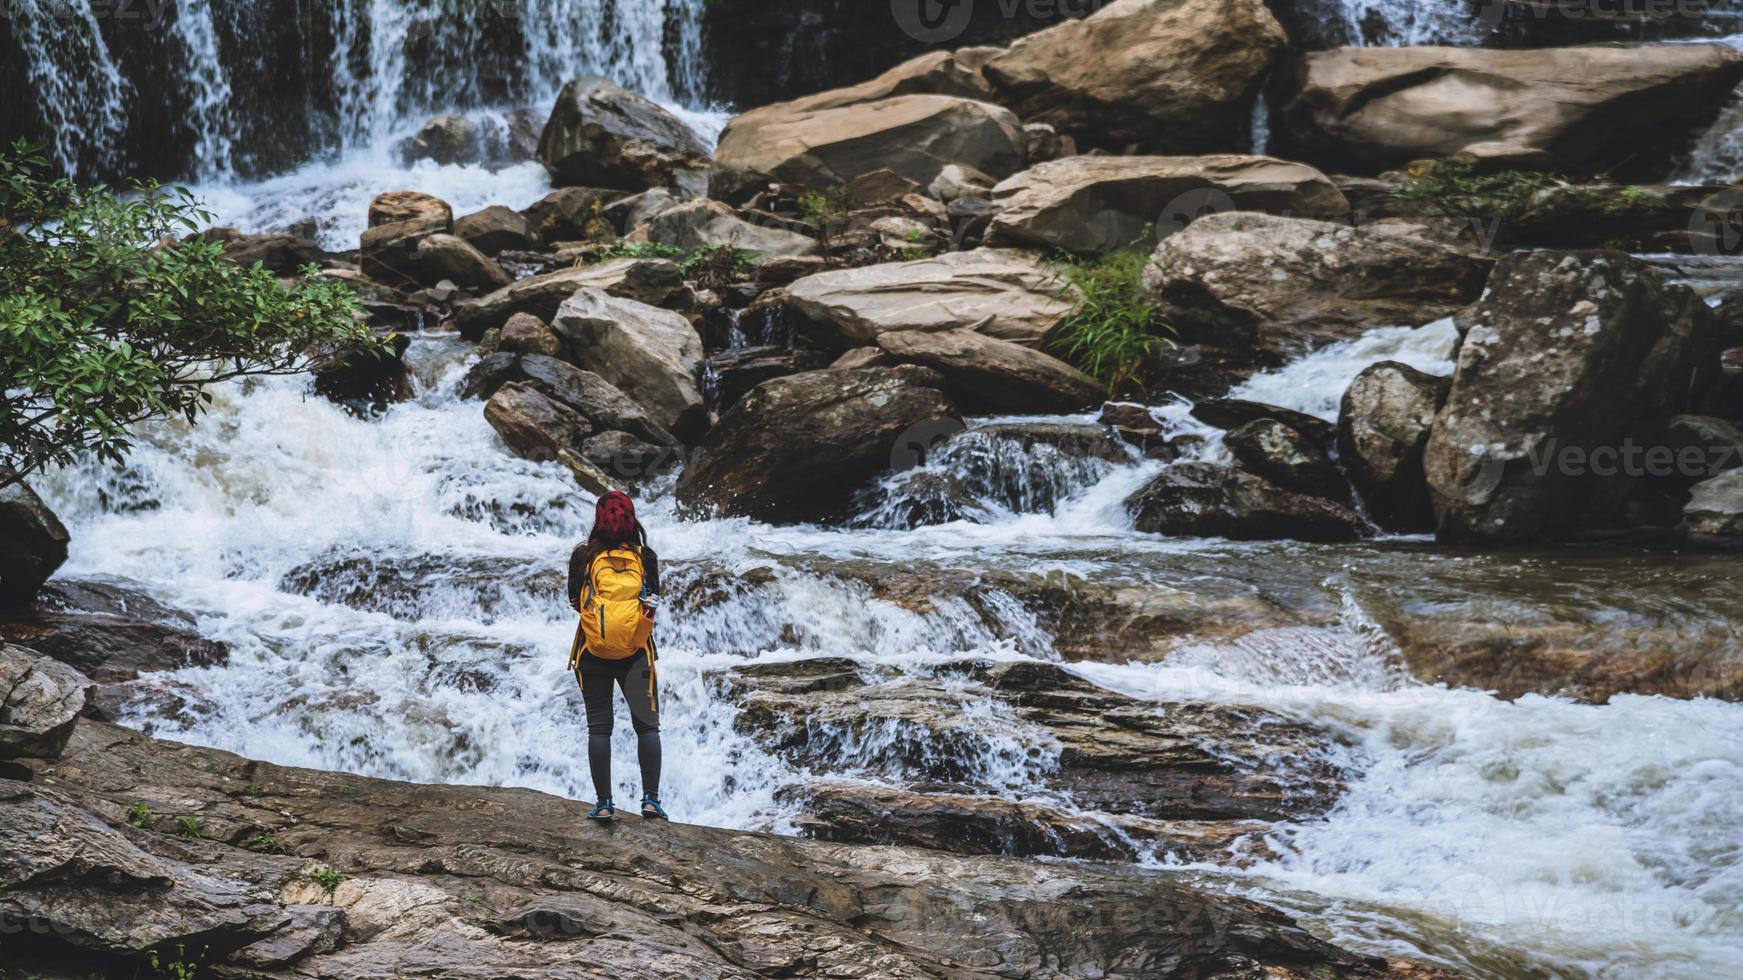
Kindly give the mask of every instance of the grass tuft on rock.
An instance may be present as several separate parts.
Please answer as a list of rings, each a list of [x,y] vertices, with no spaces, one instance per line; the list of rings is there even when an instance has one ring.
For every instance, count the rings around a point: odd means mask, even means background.
[[[1404,180],[1395,193],[1399,199],[1416,205],[1426,213],[1455,218],[1482,217],[1509,221],[1525,213],[1539,193],[1563,183],[1551,175],[1535,171],[1503,170],[1486,173],[1477,173],[1477,161],[1470,157],[1454,157],[1409,165]]]
[[[337,887],[345,881],[345,875],[329,868],[323,868],[309,872],[309,878],[322,888],[329,901],[333,900]]]
[[[1047,345],[1052,352],[1104,384],[1112,395],[1144,392],[1166,373],[1166,357],[1177,345],[1172,327],[1161,319],[1142,282],[1142,273],[1151,260],[1148,252],[1117,251],[1095,259],[1069,259],[1060,264],[1059,274],[1076,294],[1073,308]]]

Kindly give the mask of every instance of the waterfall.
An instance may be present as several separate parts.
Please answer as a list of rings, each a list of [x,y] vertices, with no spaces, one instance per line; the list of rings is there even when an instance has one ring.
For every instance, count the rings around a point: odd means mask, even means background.
[[[69,175],[85,179],[147,175],[214,182],[285,171],[323,154],[377,146],[438,112],[547,107],[565,80],[598,73],[659,102],[700,107],[702,0],[385,0],[339,0],[307,9],[294,0],[217,3],[193,0],[160,8],[118,3],[101,19],[91,5],[60,0],[9,0],[10,47],[28,67],[33,107],[48,133],[55,162]],[[127,99],[147,90],[167,120],[127,111]]]
[[[173,22],[173,30],[184,47],[187,69],[184,80],[190,105],[189,120],[196,135],[196,176],[205,180],[225,180],[234,176],[233,146],[237,131],[231,108],[232,90],[222,67],[210,0],[184,0]]]
[[[10,0],[7,19],[16,45],[22,52],[52,157],[69,173],[77,174],[88,167],[119,165],[122,139],[126,126],[124,103],[132,88],[119,71],[89,5],[64,3],[59,0]]]

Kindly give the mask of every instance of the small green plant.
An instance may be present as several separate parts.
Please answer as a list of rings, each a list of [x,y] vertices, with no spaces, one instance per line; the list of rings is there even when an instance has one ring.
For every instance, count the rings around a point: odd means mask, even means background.
[[[309,877],[324,890],[329,901],[333,899],[336,889],[345,879],[344,875],[327,867],[309,872]]]
[[[149,830],[154,829],[155,819],[150,809],[142,802],[136,802],[127,812],[127,823],[136,829]]]
[[[681,275],[704,289],[715,288],[742,280],[755,269],[758,263],[756,254],[724,245],[696,249],[677,263]]]
[[[695,281],[705,289],[738,280],[756,268],[756,254],[726,245],[686,248],[651,242],[631,243],[615,243],[596,253],[586,261],[591,263],[624,258],[665,259],[673,261],[684,278]]]
[[[616,242],[605,247],[591,257],[590,262],[598,262],[626,258],[659,258],[677,260],[685,258],[688,254],[686,250],[676,246],[650,241],[632,242],[634,243]]]
[[[806,221],[815,225],[824,226],[839,223],[855,208],[856,203],[844,186],[838,186],[819,191],[806,192],[798,200],[800,210]]]
[[[1176,347],[1171,327],[1161,321],[1142,283],[1142,274],[1150,260],[1147,253],[1121,250],[1094,260],[1072,260],[1063,265],[1059,274],[1074,289],[1075,304],[1048,345],[1054,352],[1107,386],[1111,394],[1134,390],[1142,392],[1164,373],[1166,355]]]
[[[1663,196],[1648,188],[1636,185],[1627,185],[1617,190],[1614,194],[1607,196],[1601,205],[1601,210],[1607,215],[1617,217],[1626,217],[1653,213],[1664,205]]]
[[[1400,200],[1413,203],[1427,213],[1456,218],[1484,217],[1510,221],[1525,213],[1538,193],[1562,183],[1555,177],[1541,172],[1512,170],[1477,173],[1477,160],[1467,157],[1452,157],[1413,165],[1407,169],[1405,180],[1395,193]]]
[[[177,824],[178,833],[183,836],[193,838],[204,838],[204,827],[203,818],[196,815],[179,817]]]
[[[249,839],[244,845],[247,849],[261,853],[274,854],[282,854],[286,851],[270,832],[261,832]]]
[[[166,978],[166,980],[198,980],[200,958],[189,959],[184,945],[178,944],[176,948],[176,958],[172,961],[165,961],[156,949],[148,950],[147,959],[154,976]]]

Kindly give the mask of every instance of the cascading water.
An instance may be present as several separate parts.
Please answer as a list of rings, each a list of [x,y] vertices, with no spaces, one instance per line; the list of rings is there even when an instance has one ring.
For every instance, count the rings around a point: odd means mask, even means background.
[[[901,530],[763,526],[743,520],[681,521],[659,489],[643,494],[644,517],[683,603],[667,610],[660,664],[668,807],[680,820],[791,832],[804,802],[785,790],[843,778],[881,786],[928,774],[1015,798],[1082,810],[1044,785],[1058,758],[1049,734],[1019,720],[960,668],[976,662],[1060,662],[1047,627],[998,583],[1064,574],[1155,589],[1222,587],[1232,595],[1294,596],[1320,611],[1317,623],[1261,629],[1231,641],[1186,641],[1161,662],[1076,662],[1066,669],[1100,687],[1158,703],[1253,705],[1329,729],[1349,787],[1326,817],[1284,823],[1234,860],[1186,866],[1201,881],[1290,908],[1342,943],[1379,953],[1425,956],[1484,974],[1729,975],[1743,969],[1743,925],[1729,915],[1743,897],[1734,847],[1743,836],[1743,705],[1624,696],[1601,708],[1532,696],[1516,702],[1411,681],[1367,609],[1405,594],[1463,602],[1515,559],[1444,555],[1409,545],[1241,544],[1135,536],[1120,501],[1165,463],[1136,460],[1103,466],[1032,513],[989,503],[981,520]],[[372,421],[356,419],[285,378],[225,387],[204,423],[155,426],[124,471],[89,465],[54,475],[40,487],[73,528],[73,557],[63,575],[126,575],[197,616],[201,631],[230,645],[229,663],[142,678],[130,725],[268,760],[418,780],[520,785],[587,799],[580,704],[562,664],[573,624],[560,593],[566,552],[590,524],[590,507],[561,470],[507,455],[473,403],[454,394],[471,349],[431,335],[413,342],[418,395]],[[935,684],[955,735],[929,751],[898,725],[818,726],[803,758],[777,754],[737,725],[741,709],[721,692],[722,670],[816,657],[842,658],[903,684]],[[1445,322],[1417,330],[1383,329],[1252,379],[1240,393],[1323,415],[1356,371],[1381,358],[1444,372],[1452,329]],[[972,600],[947,592],[920,608],[867,586],[860,569],[947,571],[986,583]],[[633,798],[633,747],[623,724],[615,747],[621,794]],[[937,464],[957,477],[973,474],[971,455]],[[1610,596],[1626,586],[1607,579],[1592,586]]]
[[[126,122],[124,103],[132,88],[119,72],[93,12],[87,6],[61,3],[57,0],[19,0],[8,4],[6,18],[15,42],[24,55],[29,77],[54,158],[65,168],[76,173],[81,160],[109,166],[120,164],[120,145]]]
[[[302,17],[273,0],[244,4],[187,3],[148,8],[163,22],[114,18],[100,22],[84,4],[18,0],[8,7],[11,42],[27,62],[35,115],[51,138],[51,157],[73,176],[139,175],[150,158],[159,177],[188,179],[221,222],[249,231],[282,230],[303,219],[316,219],[322,245],[337,250],[355,247],[369,198],[392,189],[418,189],[450,200],[457,214],[493,203],[523,208],[551,189],[542,167],[529,163],[500,167],[403,162],[396,148],[426,120],[441,112],[465,113],[489,134],[505,132],[504,111],[526,107],[543,114],[567,79],[598,73],[669,107],[711,143],[725,117],[700,103],[702,0],[517,0],[480,6],[458,0],[341,0]],[[160,102],[177,107],[148,134],[125,107],[132,91],[168,91]],[[292,52],[301,80],[277,80],[285,50]],[[111,52],[118,39],[131,47],[125,63]],[[254,36],[262,26],[276,34],[268,42]]]
[[[233,145],[235,129],[231,114],[231,88],[222,68],[217,36],[209,3],[189,3],[182,8],[173,22],[173,30],[184,47],[188,66],[186,78],[190,108],[190,122],[196,133],[196,173],[206,180],[228,180],[234,177]]]

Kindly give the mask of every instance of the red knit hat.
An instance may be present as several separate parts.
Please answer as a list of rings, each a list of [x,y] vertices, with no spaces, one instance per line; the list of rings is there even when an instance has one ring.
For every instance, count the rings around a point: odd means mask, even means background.
[[[628,495],[620,491],[612,491],[600,497],[597,503],[593,535],[616,544],[634,540],[637,523],[633,501]]]

